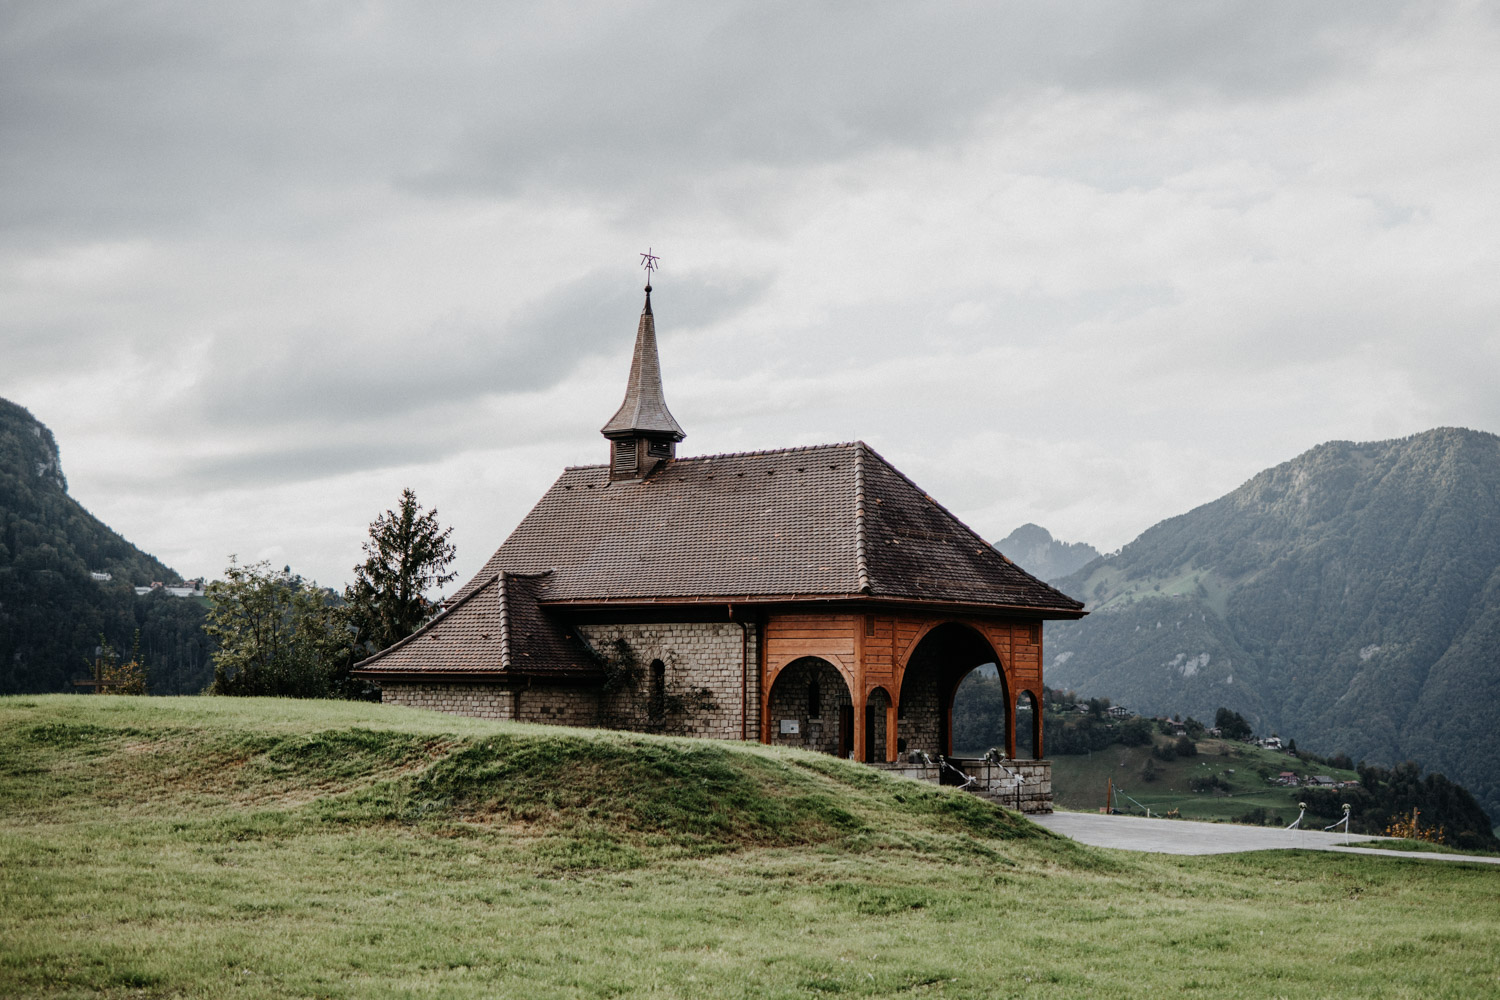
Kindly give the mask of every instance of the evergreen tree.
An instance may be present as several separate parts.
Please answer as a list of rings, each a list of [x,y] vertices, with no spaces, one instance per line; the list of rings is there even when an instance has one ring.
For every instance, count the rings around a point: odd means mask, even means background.
[[[440,527],[436,508],[424,512],[412,489],[404,489],[398,507],[380,514],[370,525],[368,540],[362,545],[367,559],[355,569],[355,581],[346,588],[341,615],[349,640],[345,663],[339,683],[350,697],[369,696],[363,685],[355,684],[346,676],[349,668],[358,661],[411,635],[437,611],[437,604],[425,595],[453,580],[457,574],[446,571],[455,557],[455,548],[449,540],[452,529]]]
[[[1249,740],[1253,734],[1251,726],[1240,713],[1232,711],[1222,706],[1217,709],[1215,717],[1215,725],[1220,731],[1224,739]]]

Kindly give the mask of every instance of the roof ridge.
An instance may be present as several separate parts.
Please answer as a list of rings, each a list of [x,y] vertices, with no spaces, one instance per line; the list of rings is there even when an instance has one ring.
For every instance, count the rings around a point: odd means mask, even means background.
[[[506,578],[507,574],[504,570],[497,574],[498,588],[499,620],[500,671],[508,671],[510,667],[510,614]]]
[[[914,489],[929,502],[988,550],[993,552],[1002,559],[1012,568],[1017,570],[1030,579],[1061,594],[1057,589],[1029,573],[1006,556],[992,544],[966,523],[933,497],[867,444],[860,442],[861,446],[877,459],[888,469]],[[1082,607],[1084,603],[1068,598]]]
[[[857,588],[860,592],[871,593],[871,586],[868,564],[865,521],[864,456],[867,447],[861,440],[856,451],[854,475],[855,529]]]
[[[465,605],[492,584],[497,582],[504,573],[498,573],[474,588],[454,603],[444,606],[440,612],[408,636],[360,661],[356,662],[351,669],[357,669],[381,659],[403,648],[425,634],[459,608]]]
[[[679,457],[674,459],[672,464],[681,464],[713,460],[788,454],[825,450],[846,449],[863,445],[862,441],[848,441],[844,442],[797,446],[775,449],[768,449]],[[587,465],[565,466],[564,471],[579,471],[591,469],[606,469],[610,467],[605,462]]]

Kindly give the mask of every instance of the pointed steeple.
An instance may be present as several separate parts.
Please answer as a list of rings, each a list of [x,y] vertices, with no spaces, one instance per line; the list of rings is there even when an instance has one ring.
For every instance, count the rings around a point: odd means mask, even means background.
[[[639,321],[631,367],[624,400],[615,415],[601,428],[601,433],[612,442],[611,453],[612,478],[633,478],[650,470],[656,463],[653,459],[670,461],[675,455],[675,444],[685,438],[685,433],[670,412],[664,398],[650,295],[651,287],[648,281],[644,306]]]

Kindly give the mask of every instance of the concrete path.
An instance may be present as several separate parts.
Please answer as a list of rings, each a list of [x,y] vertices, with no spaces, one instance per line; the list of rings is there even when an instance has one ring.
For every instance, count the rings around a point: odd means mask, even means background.
[[[1500,864],[1500,858],[1353,847],[1344,845],[1382,839],[1364,835],[1323,832],[1319,830],[1291,830],[1249,826],[1089,813],[1056,812],[1028,817],[1054,832],[1090,845],[1155,853],[1194,855],[1277,849],[1317,850],[1379,855],[1417,860],[1452,861]]]

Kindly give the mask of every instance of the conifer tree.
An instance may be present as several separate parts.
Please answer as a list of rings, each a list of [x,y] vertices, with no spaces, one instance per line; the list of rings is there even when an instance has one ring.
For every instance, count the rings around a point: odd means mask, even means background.
[[[455,548],[449,540],[452,529],[440,527],[437,509],[423,511],[413,490],[404,489],[398,506],[379,515],[370,525],[368,540],[362,545],[367,559],[355,569],[355,581],[345,589],[343,617],[350,638],[349,665],[411,635],[437,611],[437,604],[426,595],[454,579],[456,574],[446,570],[455,557]]]

